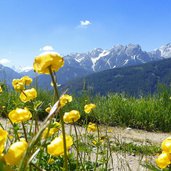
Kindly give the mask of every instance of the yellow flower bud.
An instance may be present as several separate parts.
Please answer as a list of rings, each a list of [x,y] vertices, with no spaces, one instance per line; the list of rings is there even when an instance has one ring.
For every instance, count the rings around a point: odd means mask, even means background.
[[[97,129],[97,125],[95,123],[91,123],[91,121],[88,125],[87,130],[89,132],[95,132]]]
[[[14,123],[18,123],[23,122],[29,120],[32,116],[31,112],[25,107],[24,109],[19,108],[15,108],[17,109],[11,111],[8,115],[9,119]]]
[[[56,161],[52,158],[51,157],[48,161],[47,160],[48,164],[52,164]]]
[[[23,84],[27,86],[31,84],[32,82],[32,78],[31,78],[28,76],[23,76],[21,79],[21,80],[23,83]]]
[[[60,136],[54,139],[47,147],[47,151],[50,155],[55,156],[63,155],[64,151],[63,138],[63,137],[61,134]],[[67,135],[66,136],[66,147],[68,151],[69,149],[72,145],[73,144],[73,140],[71,136]]]
[[[84,109],[85,113],[89,113],[93,110],[92,109],[96,108],[96,105],[91,103],[92,104],[88,104],[84,106]]]
[[[59,102],[60,100],[60,106],[62,107],[66,105],[68,103],[72,101],[72,96],[68,95],[69,94],[65,94],[61,96]]]
[[[21,92],[20,96],[20,100],[23,102],[27,102],[31,100],[32,100],[37,97],[37,91],[33,88],[26,90],[22,92]]]
[[[1,85],[0,88],[0,93],[4,92],[3,91]]]
[[[57,132],[58,132],[61,126],[62,125],[58,122],[54,122],[52,125],[52,128],[49,129],[49,133],[48,130],[48,128],[45,129],[42,134],[42,138],[44,139],[53,135]]]
[[[44,110],[48,113],[49,113],[51,109],[51,107],[48,107]]]
[[[171,162],[170,159],[171,161],[171,155],[168,153],[163,151],[158,157],[156,160],[156,163],[159,168],[163,169],[167,167]]]
[[[104,141],[105,140],[100,138],[99,140],[97,139],[98,140],[94,140],[91,142],[95,145],[99,144],[97,145],[99,145],[103,143]]]
[[[58,130],[61,126],[62,125],[58,122],[55,122],[52,124],[54,128],[58,128]]]
[[[28,146],[27,142],[25,140],[21,140],[17,142],[16,142],[9,147],[8,151],[5,155],[4,157],[7,164],[10,165],[15,165],[19,164],[19,161],[20,163],[22,157]]]
[[[20,79],[13,79],[12,84],[14,88],[17,92],[19,92],[23,90],[24,90],[24,84],[22,80]]]
[[[65,112],[63,118],[64,122],[67,123],[71,123],[75,122],[80,118],[80,114],[79,111],[75,110],[73,110],[69,112]]]
[[[171,137],[166,138],[162,143],[161,146],[162,150],[167,152],[170,153],[171,153]]]
[[[43,131],[42,136],[43,140],[44,139],[51,136],[56,133],[59,129],[57,128],[50,128],[48,133],[48,128],[47,128]]]
[[[46,52],[48,53],[44,53],[36,57],[34,61],[33,67],[35,71],[36,72],[42,74],[49,74],[49,66],[53,72],[58,71],[64,64],[64,59],[58,54],[54,52]]]

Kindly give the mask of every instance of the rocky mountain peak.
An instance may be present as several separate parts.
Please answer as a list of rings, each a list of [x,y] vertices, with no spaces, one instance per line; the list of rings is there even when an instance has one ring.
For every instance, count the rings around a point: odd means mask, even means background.
[[[169,44],[164,45],[159,48],[160,53],[161,51],[161,56],[165,58],[170,58],[171,56],[171,43],[167,43]]]

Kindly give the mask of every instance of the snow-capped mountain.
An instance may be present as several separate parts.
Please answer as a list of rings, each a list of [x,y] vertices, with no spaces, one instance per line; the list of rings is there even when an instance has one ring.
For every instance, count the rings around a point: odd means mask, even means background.
[[[93,72],[96,72],[108,69],[116,68],[125,66],[141,64],[144,63],[165,58],[171,57],[171,44],[168,44],[156,50],[151,52],[147,52],[142,50],[140,45],[129,44],[125,46],[121,45],[118,45],[112,47],[112,48],[108,50],[104,50],[100,48],[95,49],[90,52],[84,53],[77,53],[68,55],[64,57],[66,62],[67,63],[74,66],[80,67]]]
[[[74,53],[64,56],[65,62],[65,63],[64,67],[59,70],[59,72],[57,72],[57,76],[59,84],[63,84],[76,78],[83,77],[92,73],[114,68],[120,68],[126,66],[136,65],[146,63],[152,61],[162,60],[162,59],[171,57],[171,44],[168,44],[150,52],[143,51],[140,45],[136,44],[130,44],[126,45],[116,45],[111,48],[112,49],[105,50],[101,48],[96,48],[89,52],[85,53]],[[43,85],[43,87],[49,87],[47,86],[51,84],[47,80],[48,77],[43,75],[38,75],[37,79],[40,86]],[[28,71],[30,72],[22,72],[22,74],[31,76],[35,76],[35,75],[33,71]]]
[[[114,68],[120,68],[126,66],[136,65],[146,63],[151,61],[155,61],[160,60],[167,58],[171,58],[171,43],[164,45],[159,48],[154,50],[150,52],[143,51],[140,45],[135,44],[121,45],[116,45],[109,49],[108,50],[100,48],[93,49],[92,51],[85,53],[74,53],[64,56],[65,62],[65,63],[64,67],[60,69],[57,73],[58,82],[59,84],[63,84],[76,78],[83,77],[92,73],[101,71]],[[45,88],[46,87],[50,85],[49,81],[47,81],[47,77],[43,75],[36,74],[30,67],[24,68],[22,67],[18,69],[17,70],[19,74],[20,75],[16,75],[16,69],[14,72],[14,77],[12,73],[9,75],[13,76],[9,79],[11,81],[12,78],[19,77],[20,76],[27,75],[38,80],[38,84],[41,86],[42,84]],[[0,77],[0,81],[3,81],[5,79],[4,74],[8,76],[8,70],[4,70],[7,68],[5,67],[0,67],[2,75]]]
[[[162,57],[166,58],[170,58],[171,56],[171,43],[169,43],[167,44],[162,46],[158,49],[160,52]]]

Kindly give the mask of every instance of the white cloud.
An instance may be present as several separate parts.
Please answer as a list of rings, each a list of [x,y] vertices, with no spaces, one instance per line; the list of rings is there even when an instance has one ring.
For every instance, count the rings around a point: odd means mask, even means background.
[[[11,61],[5,58],[1,58],[3,59],[0,59],[0,64],[5,65],[10,63]]]
[[[53,47],[49,45],[47,45],[41,48],[40,49],[41,53],[38,55],[43,55],[51,53],[52,54],[56,54],[61,55],[59,53],[55,51]]]
[[[86,27],[91,24],[91,22],[87,20],[83,20],[85,21],[80,21],[80,26],[82,27]]]
[[[48,45],[45,46],[41,48],[40,47],[40,51],[53,51],[54,49],[52,46]]]

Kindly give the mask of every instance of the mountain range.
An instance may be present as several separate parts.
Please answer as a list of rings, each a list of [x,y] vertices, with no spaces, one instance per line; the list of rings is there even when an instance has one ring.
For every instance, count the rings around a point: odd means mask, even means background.
[[[91,74],[100,72],[106,70],[125,67],[129,66],[133,66],[143,64],[154,61],[162,60],[167,58],[171,58],[171,43],[167,44],[162,46],[152,51],[148,52],[142,50],[141,46],[137,44],[119,45],[115,45],[110,49],[106,50],[99,48],[93,49],[92,51],[85,53],[74,53],[64,56],[65,64],[63,68],[61,68],[57,74],[58,84],[65,84],[69,81],[79,78],[84,77]],[[1,65],[0,70],[0,81],[6,80],[7,85],[11,86],[11,82],[13,78],[18,78],[24,75],[27,75],[33,78],[37,82],[39,87],[44,88],[50,88],[50,77],[46,75],[39,75],[35,74],[33,70],[18,73],[7,67]]]

